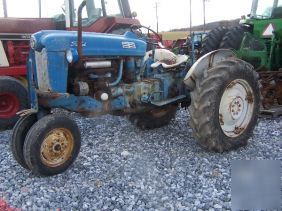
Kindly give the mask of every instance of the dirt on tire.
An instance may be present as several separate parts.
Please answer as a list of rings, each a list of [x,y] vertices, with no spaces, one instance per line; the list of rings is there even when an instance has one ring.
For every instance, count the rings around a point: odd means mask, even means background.
[[[259,111],[259,99],[260,101],[259,91],[258,74],[253,69],[251,65],[241,60],[234,58],[230,58],[223,61],[216,66],[208,70],[206,70],[203,77],[196,80],[196,87],[191,93],[191,98],[192,102],[189,110],[191,117],[190,125],[191,125],[194,137],[203,147],[210,151],[221,152],[236,149],[245,145],[252,134],[252,132],[256,124]],[[224,134],[223,129],[222,131],[219,115],[219,105],[224,91],[229,84],[229,83],[235,79],[242,79],[247,81],[252,89],[254,97],[253,101],[254,105],[253,114],[248,125],[245,129],[243,133],[236,137],[232,138]]]

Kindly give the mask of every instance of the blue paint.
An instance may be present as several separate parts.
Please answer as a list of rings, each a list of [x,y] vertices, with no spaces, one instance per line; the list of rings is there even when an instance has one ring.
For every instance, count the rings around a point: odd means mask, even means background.
[[[121,60],[120,63],[119,72],[118,70],[118,75],[117,79],[113,82],[108,85],[111,87],[115,86],[119,84],[122,78],[123,72],[123,62],[125,61]]]
[[[47,52],[48,64],[48,72],[51,89],[50,91],[60,93],[65,93],[67,90],[68,67],[68,64],[65,58],[65,53],[63,52]]]
[[[83,36],[83,55],[86,56],[137,56],[144,57],[146,50],[146,42],[140,39],[132,32],[128,32],[123,35],[104,34],[98,33],[94,33],[84,32],[82,38]],[[77,32],[73,31],[55,31],[47,30],[45,31],[40,31],[33,35],[33,39],[35,39],[36,43],[35,50],[40,51],[45,48],[49,51],[65,51],[69,49],[77,49]],[[129,48],[131,43],[131,47],[133,48]]]
[[[89,96],[76,96],[72,90],[74,89],[73,84],[74,79],[69,79],[69,71],[85,71],[81,65],[79,69],[74,69],[73,65],[78,60],[77,45],[77,33],[65,31],[42,31],[33,35],[36,44],[30,54],[28,65],[29,95],[30,95],[31,107],[39,111],[40,114],[44,114],[44,109],[55,108],[62,108],[74,112],[98,114],[110,113],[114,111],[138,111],[149,108],[147,106],[156,106],[158,102],[172,102],[177,95],[190,95],[185,87],[183,79],[187,72],[186,67],[180,67],[176,70],[163,69],[161,65],[155,69],[151,68],[151,64],[155,61],[151,57],[144,61],[146,48],[146,44],[142,38],[138,38],[134,33],[128,32],[124,35],[116,35],[93,33],[83,33],[83,54],[85,58],[89,57],[104,60],[113,60],[111,68],[117,68],[112,72],[105,71],[105,74],[93,71],[76,80],[85,80],[90,86],[90,92]],[[99,95],[104,92],[108,93],[109,99],[105,102],[101,101]],[[72,64],[69,64],[66,58],[67,51],[71,51],[73,58]],[[94,86],[99,83],[109,76],[110,80],[106,82],[101,86]],[[47,80],[48,91],[45,84],[42,78]],[[38,90],[39,85],[46,90]],[[119,67],[115,64],[120,61]],[[41,74],[39,78],[37,72]]]
[[[138,67],[137,69],[137,64],[134,62],[136,62],[134,57],[132,57],[128,58],[125,62],[124,75],[126,75],[128,80],[133,81],[135,82],[137,78],[136,79],[137,75],[141,72],[137,71],[140,69]]]
[[[155,62],[154,61],[151,57],[146,61],[145,62],[145,66],[143,76],[145,77],[149,77],[153,76],[153,71],[154,71],[152,67],[151,69],[151,65]]]
[[[123,98],[122,96],[116,98],[112,100],[108,106],[105,106],[105,108],[109,108],[111,110],[108,110],[104,109],[103,104],[102,102],[94,99],[88,96],[80,96],[70,95],[66,93],[55,99],[49,98],[48,100],[48,104],[44,106],[46,107],[55,108],[63,108],[71,111],[84,113],[82,112],[88,112],[103,113],[107,112],[114,110],[120,110],[126,108],[124,96]]]

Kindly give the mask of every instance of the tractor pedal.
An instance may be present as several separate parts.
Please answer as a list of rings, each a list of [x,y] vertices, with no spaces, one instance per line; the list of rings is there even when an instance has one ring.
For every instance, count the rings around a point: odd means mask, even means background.
[[[182,95],[172,98],[162,101],[156,102],[151,102],[151,104],[156,106],[161,107],[169,104],[174,103],[176,102],[184,99],[188,97],[185,95]]]
[[[263,117],[267,117],[276,118],[280,116],[282,116],[282,106],[276,106],[274,107],[273,107],[269,109],[268,110],[264,109],[260,111],[260,116]]]

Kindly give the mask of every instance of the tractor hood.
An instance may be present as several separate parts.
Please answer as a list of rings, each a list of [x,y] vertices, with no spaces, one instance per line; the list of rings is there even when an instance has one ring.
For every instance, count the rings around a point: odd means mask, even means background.
[[[84,32],[82,35],[83,55],[88,56],[144,56],[146,51],[146,42],[138,37],[132,32],[127,32],[123,35],[109,34],[96,33],[90,32]],[[45,48],[47,52],[65,51],[69,50],[76,51],[77,47],[77,31],[57,31],[47,30],[38,32],[32,35],[31,42],[31,47],[36,51],[41,51]]]

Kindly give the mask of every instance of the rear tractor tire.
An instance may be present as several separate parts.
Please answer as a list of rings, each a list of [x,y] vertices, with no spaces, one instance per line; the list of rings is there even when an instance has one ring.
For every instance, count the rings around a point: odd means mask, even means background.
[[[220,44],[220,48],[223,49],[230,49],[239,50],[240,47],[244,36],[244,33],[248,31],[249,29],[245,26],[241,25],[230,29],[224,36]]]
[[[129,121],[137,127],[143,130],[148,129],[152,129],[159,128],[168,124],[175,117],[176,113],[178,107],[174,105],[170,106],[169,106],[162,108],[153,109],[153,110],[135,114],[132,114],[128,116]]]
[[[228,30],[228,28],[226,27],[218,27],[210,31],[204,39],[202,45],[201,51],[200,52],[200,56],[202,56],[212,51],[219,49],[220,44],[222,40],[222,39]]]
[[[245,145],[252,134],[257,121],[259,110],[259,86],[257,73],[253,69],[251,65],[241,60],[234,58],[230,58],[221,62],[216,66],[205,71],[202,78],[196,80],[196,87],[191,93],[192,105],[188,108],[191,116],[191,125],[195,139],[205,148],[211,151],[220,152],[236,149]]]
[[[79,128],[73,120],[64,115],[60,114],[51,114],[44,117],[39,120],[32,126],[27,135],[25,139],[23,151],[25,161],[30,170],[35,174],[41,176],[49,176],[62,173],[70,167],[77,157],[80,149],[81,144],[81,140]]]
[[[5,77],[0,77],[0,131],[2,130],[11,129],[17,121],[19,118],[16,113],[22,110],[27,108],[28,102],[28,95],[27,90],[23,84],[18,80],[12,77],[4,76]]]

